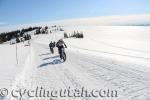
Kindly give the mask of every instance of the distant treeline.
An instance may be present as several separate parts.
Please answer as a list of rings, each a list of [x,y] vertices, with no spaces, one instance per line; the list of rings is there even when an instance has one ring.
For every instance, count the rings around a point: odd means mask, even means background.
[[[30,27],[28,28],[24,28],[20,30],[18,30],[7,32],[0,33],[0,43],[6,42],[11,40],[12,39],[16,38],[23,37],[23,35],[27,32],[34,31],[32,30],[39,29],[39,27]]]
[[[65,31],[64,36],[64,38],[72,38],[70,37],[79,38],[84,38],[83,32],[74,31],[72,34],[67,34]]]
[[[64,31],[62,28],[55,25],[53,26],[51,26],[51,29],[52,30],[47,30],[50,29],[50,26],[49,28],[48,26],[42,27],[44,28],[41,27],[37,28],[34,35],[45,34],[52,33],[52,31],[56,31],[54,32],[59,31]]]

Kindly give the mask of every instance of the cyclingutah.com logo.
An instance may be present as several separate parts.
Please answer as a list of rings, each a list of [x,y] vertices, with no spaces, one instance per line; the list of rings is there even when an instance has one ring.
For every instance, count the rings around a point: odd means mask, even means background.
[[[6,97],[10,96],[17,99],[22,100],[24,98],[46,98],[44,99],[49,98],[51,99],[49,100],[53,99],[57,99],[74,98],[117,98],[118,96],[118,92],[117,90],[113,90],[107,89],[108,90],[100,89],[87,89],[83,87],[82,88],[78,88],[72,89],[74,88],[69,87],[65,89],[47,89],[42,87],[38,87],[38,86],[34,89],[15,89],[9,90],[5,88],[0,89],[0,97],[3,98],[8,98]]]
[[[8,89],[4,88],[0,89],[0,97],[2,98],[7,96],[8,94]]]

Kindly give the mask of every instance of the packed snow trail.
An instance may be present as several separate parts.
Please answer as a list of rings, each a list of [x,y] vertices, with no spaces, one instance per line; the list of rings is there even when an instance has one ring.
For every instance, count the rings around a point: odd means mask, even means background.
[[[57,48],[55,48],[55,54],[53,55],[51,54],[49,49],[47,45],[42,44],[34,42],[31,45],[31,51],[25,65],[25,67],[23,71],[16,82],[14,86],[24,89],[24,88],[35,89],[37,86],[52,90],[55,89],[55,90],[64,89],[70,87],[73,89],[79,89],[83,87],[90,90],[91,89],[101,89],[105,90],[106,89],[117,90],[118,92],[118,97],[116,98],[107,98],[109,97],[101,98],[94,98],[90,97],[84,98],[75,97],[67,98],[54,98],[54,100],[149,100],[150,98],[150,94],[149,96],[150,90],[150,73],[144,72],[136,69],[136,70],[131,67],[132,66],[139,66],[116,61],[111,59],[96,56],[88,55],[83,53],[78,50],[73,50],[75,49],[71,48],[66,49],[67,58],[66,62],[62,63],[59,58],[59,56],[57,52]],[[30,100],[49,100],[49,98],[42,98],[40,97],[30,98],[26,96],[25,97],[21,99]],[[14,98],[10,100],[16,100],[16,98]]]

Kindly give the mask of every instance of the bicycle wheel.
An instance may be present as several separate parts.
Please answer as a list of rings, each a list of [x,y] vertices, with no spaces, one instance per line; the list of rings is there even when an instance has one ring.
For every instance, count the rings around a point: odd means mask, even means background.
[[[66,53],[64,51],[63,54],[62,58],[65,63],[66,60]]]

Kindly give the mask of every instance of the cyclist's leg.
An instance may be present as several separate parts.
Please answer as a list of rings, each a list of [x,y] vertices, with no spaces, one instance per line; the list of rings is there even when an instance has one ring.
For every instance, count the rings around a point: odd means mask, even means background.
[[[62,50],[63,49],[59,48],[59,53],[61,59],[62,57]]]
[[[54,53],[54,49],[52,47],[52,55]]]
[[[54,47],[53,49],[53,54],[54,52]]]
[[[50,47],[50,51],[52,54],[52,49]]]
[[[66,49],[62,48],[62,57],[63,61],[66,61],[66,55],[65,50]]]

